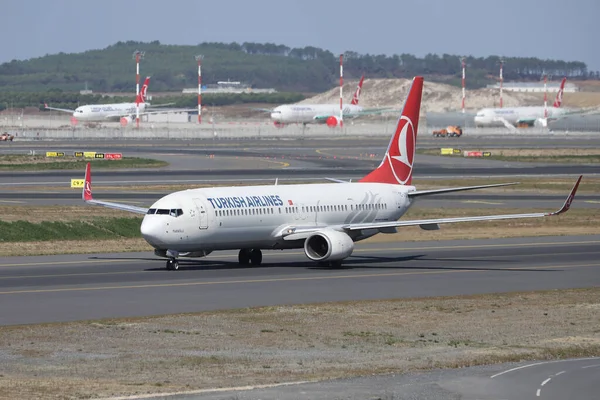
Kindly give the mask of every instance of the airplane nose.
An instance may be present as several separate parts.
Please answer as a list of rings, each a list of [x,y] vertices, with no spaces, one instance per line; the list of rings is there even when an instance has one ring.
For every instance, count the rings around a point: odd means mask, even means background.
[[[145,216],[140,227],[140,231],[144,239],[151,245],[155,247],[159,247],[165,243],[163,239],[165,232],[164,228],[160,222],[156,218]]]

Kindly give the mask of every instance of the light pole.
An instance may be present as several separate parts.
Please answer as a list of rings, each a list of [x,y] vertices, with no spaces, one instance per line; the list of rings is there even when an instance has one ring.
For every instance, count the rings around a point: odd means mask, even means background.
[[[196,55],[195,58],[197,62],[198,66],[198,124],[201,124],[201,116],[202,98],[202,94],[201,89],[202,83],[201,68],[202,60],[204,56],[202,55]]]
[[[461,107],[462,113],[465,113],[465,101],[466,93],[465,88],[466,68],[466,59],[464,56],[462,59],[461,57],[462,77],[462,98]]]
[[[500,83],[500,98],[499,102],[500,108],[503,108],[503,70],[504,60],[502,59],[500,59],[500,73],[499,77]]]
[[[140,51],[136,50],[133,54],[133,58],[135,59],[136,63],[136,127],[139,128],[139,84],[140,80],[139,67],[140,60],[144,57],[145,52]]]

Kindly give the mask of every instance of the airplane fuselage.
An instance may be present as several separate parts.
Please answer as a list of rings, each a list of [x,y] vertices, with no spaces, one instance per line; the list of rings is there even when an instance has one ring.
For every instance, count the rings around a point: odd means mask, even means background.
[[[193,189],[172,193],[155,202],[144,217],[141,227],[142,235],[148,243],[158,250],[174,250],[180,252],[195,252],[247,248],[275,249],[286,248],[302,248],[304,240],[286,241],[281,237],[289,227],[319,227],[330,229],[352,223],[395,221],[403,215],[411,204],[407,193],[416,189],[412,186],[406,186],[378,183],[338,183],[328,184],[284,185]],[[356,231],[352,241],[362,240],[381,231],[375,229],[367,231]]]
[[[303,124],[325,122],[316,120],[316,117],[325,117],[329,116],[340,117],[340,109],[339,104],[295,104],[293,105],[284,105],[276,107],[271,114],[271,119],[275,122],[284,124],[295,123],[305,123]],[[363,107],[356,105],[348,104],[343,106],[343,111],[344,117],[350,117],[363,111]]]
[[[474,119],[476,126],[485,127],[497,127],[504,126],[502,119],[506,120],[510,124],[517,126],[520,121],[533,121],[545,118],[545,108],[542,106],[534,106],[530,107],[495,108],[486,108],[478,111]],[[550,120],[555,119],[562,115],[566,112],[564,108],[552,107],[547,107],[547,118]]]
[[[81,121],[96,122],[109,121],[114,120],[118,121],[122,116],[127,115],[136,116],[136,103],[117,103],[115,104],[109,104],[87,105],[77,107],[73,113],[73,117]],[[142,113],[146,110],[146,103],[139,103],[139,112]]]

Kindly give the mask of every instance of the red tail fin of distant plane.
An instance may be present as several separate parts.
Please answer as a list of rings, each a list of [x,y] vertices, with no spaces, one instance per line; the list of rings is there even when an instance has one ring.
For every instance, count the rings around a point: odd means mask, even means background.
[[[360,182],[372,182],[407,185],[411,185],[412,179],[413,163],[414,159],[422,93],[423,85],[423,77],[414,77],[414,79],[402,112],[397,124],[397,128],[391,139],[381,164],[376,169],[360,180]]]
[[[146,102],[148,86],[149,86],[150,77],[146,77],[144,83],[140,89],[139,95],[138,96],[136,100],[136,102],[142,103]]]
[[[555,100],[553,106],[557,108],[562,106],[563,95],[565,83],[567,78],[565,77],[564,77],[561,82],[561,84]]]
[[[351,102],[352,105],[358,105],[361,92],[364,79],[364,75],[363,75],[360,80],[358,85]]]

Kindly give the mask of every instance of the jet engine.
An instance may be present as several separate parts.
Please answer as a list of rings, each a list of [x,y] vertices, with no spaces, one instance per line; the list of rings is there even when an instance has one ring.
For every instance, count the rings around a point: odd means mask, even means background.
[[[135,116],[127,116],[125,117],[121,117],[120,122],[120,123],[122,126],[126,126],[129,124],[133,123],[135,120]]]
[[[305,240],[304,249],[306,256],[313,261],[333,261],[345,259],[352,254],[354,247],[354,243],[352,240],[346,233],[329,229],[325,229],[311,235]]]
[[[329,116],[326,120],[326,125],[331,128],[334,128],[338,126],[342,127],[343,126],[343,122],[339,117],[335,116]]]
[[[546,118],[539,118],[534,121],[534,126],[537,127],[547,127],[548,125],[548,119]]]

